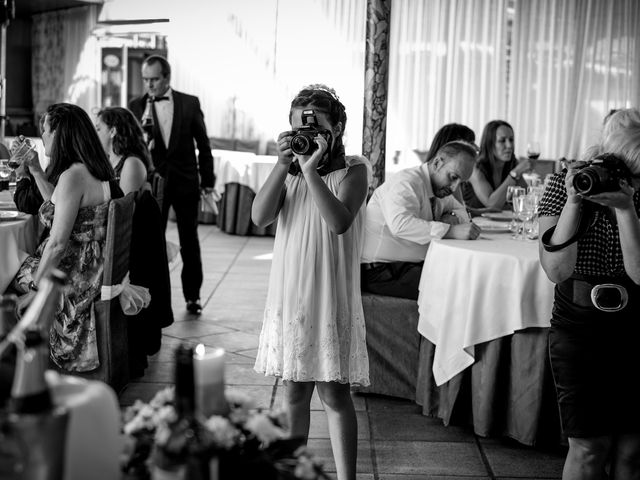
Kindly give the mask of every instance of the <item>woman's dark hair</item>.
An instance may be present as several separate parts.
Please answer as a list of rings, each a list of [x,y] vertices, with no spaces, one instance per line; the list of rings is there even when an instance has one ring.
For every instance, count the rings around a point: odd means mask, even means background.
[[[115,128],[115,134],[112,141],[112,147],[115,154],[120,156],[124,159],[130,156],[140,158],[149,172],[150,168],[150,155],[146,144],[144,140],[143,132],[139,122],[131,111],[122,107],[108,107],[98,111],[98,117],[106,124],[108,128]]]
[[[443,126],[437,131],[433,139],[424,162],[425,163],[434,158],[441,147],[450,142],[458,140],[462,140],[472,144],[475,142],[475,134],[472,129],[471,129],[465,125],[455,123],[451,123]]]
[[[101,181],[109,181],[114,179],[115,173],[102,146],[94,126],[86,112],[81,108],[75,105],[67,103],[57,103],[48,107],[41,120],[41,125],[43,130],[45,119],[48,120],[50,131],[54,132],[50,154],[49,180],[52,184],[56,185],[61,174],[69,168],[73,163],[81,163],[85,165],[91,175]]]
[[[332,155],[337,154],[344,153],[344,148],[342,140],[346,125],[347,119],[345,108],[336,95],[335,90],[323,84],[314,84],[303,88],[294,98],[291,103],[289,118],[290,123],[291,121],[292,113],[295,108],[311,106],[327,115],[332,126],[336,126],[340,122],[342,125],[341,132],[335,139]]]
[[[513,133],[513,128],[508,122],[501,120],[493,120],[486,124],[483,131],[480,143],[480,151],[478,157],[477,166],[484,174],[488,182],[495,188],[493,184],[493,164],[492,160],[496,160],[495,151],[495,144],[497,131],[501,126],[508,127]],[[514,168],[517,162],[514,152],[512,156],[510,161],[505,163],[503,169],[510,170]]]

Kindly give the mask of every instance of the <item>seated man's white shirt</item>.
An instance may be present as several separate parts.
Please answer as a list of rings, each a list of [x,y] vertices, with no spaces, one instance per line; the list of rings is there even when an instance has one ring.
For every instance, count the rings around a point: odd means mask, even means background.
[[[452,195],[442,198],[435,197],[432,188],[427,163],[397,172],[393,177],[375,190],[367,205],[363,252],[361,261],[365,263],[402,261],[411,262],[424,262],[430,240],[444,237],[450,227],[449,224],[438,221],[443,215],[452,213],[461,218],[470,221],[465,208]]]

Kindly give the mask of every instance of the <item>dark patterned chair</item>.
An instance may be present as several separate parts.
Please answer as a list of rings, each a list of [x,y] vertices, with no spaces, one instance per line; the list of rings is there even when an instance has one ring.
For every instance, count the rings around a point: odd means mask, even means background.
[[[95,370],[79,375],[86,378],[103,381],[109,385],[118,393],[126,386],[129,380],[129,371],[127,326],[128,318],[123,313],[118,296],[110,300],[97,300],[94,305],[96,318],[96,333],[100,366]],[[129,261],[134,203],[134,194],[130,193],[124,197],[112,200],[109,207],[103,279],[103,286],[109,286],[121,284],[129,269]]]

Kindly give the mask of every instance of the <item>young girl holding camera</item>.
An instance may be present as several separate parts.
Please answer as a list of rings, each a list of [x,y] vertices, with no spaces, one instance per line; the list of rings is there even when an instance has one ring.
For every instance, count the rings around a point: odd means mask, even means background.
[[[586,176],[586,170],[572,167],[553,176],[539,205],[540,231],[540,261],[547,275],[556,285],[549,337],[549,352],[563,431],[568,438],[569,448],[563,471],[563,480],[640,479],[640,396],[636,385],[640,367],[637,356],[637,343],[640,336],[640,197],[640,122],[630,122],[614,131],[608,132],[600,146],[592,151],[592,155],[605,153],[603,167],[615,181],[599,183],[604,176]],[[637,116],[637,109],[627,109],[613,114],[613,121],[623,120],[630,114]],[[619,159],[627,173],[621,174],[612,158]]]
[[[365,204],[370,168],[365,157],[345,157],[342,137],[347,119],[344,107],[333,90],[321,84],[302,89],[292,101],[289,117],[292,130],[281,133],[278,138],[278,161],[266,182],[256,196],[252,209],[252,220],[261,227],[278,220],[266,307],[255,368],[259,372],[282,378],[286,386],[285,400],[289,418],[292,437],[309,437],[310,401],[315,387],[326,411],[338,480],[354,480],[356,476],[357,424],[349,384],[369,385],[369,381],[364,319],[360,294],[360,260]]]

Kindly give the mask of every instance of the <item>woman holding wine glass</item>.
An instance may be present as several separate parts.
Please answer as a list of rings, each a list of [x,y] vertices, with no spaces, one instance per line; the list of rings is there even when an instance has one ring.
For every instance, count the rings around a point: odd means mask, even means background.
[[[11,158],[14,162],[17,181],[13,198],[18,210],[32,215],[36,215],[44,200],[43,196],[41,192],[41,188],[50,193],[54,187],[48,183],[48,177],[41,165],[36,149],[31,140],[23,136],[19,136],[12,142],[11,149]]]
[[[516,185],[526,188],[527,184],[521,176],[532,169],[532,162],[528,159],[518,161],[514,154],[514,134],[511,125],[501,120],[495,120],[488,123],[483,130],[480,146],[480,152],[476,166],[470,179],[463,186],[463,194],[466,205],[474,209],[488,208],[493,209],[502,209],[505,203],[508,185]]]

